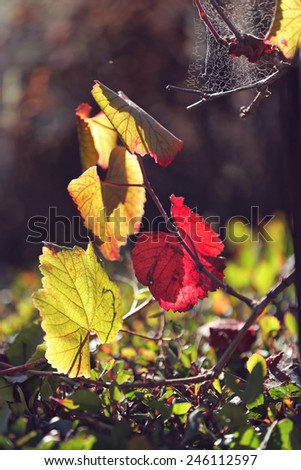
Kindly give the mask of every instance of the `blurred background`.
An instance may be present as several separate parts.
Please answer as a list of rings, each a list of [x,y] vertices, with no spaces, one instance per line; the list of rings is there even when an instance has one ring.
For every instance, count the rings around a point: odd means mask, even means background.
[[[41,251],[41,245],[25,242],[28,235],[27,220],[36,215],[48,216],[49,207],[57,207],[57,214],[71,217],[77,214],[66,189],[70,180],[79,176],[81,170],[74,111],[80,102],[89,102],[98,111],[90,93],[94,79],[99,80],[115,91],[122,90],[134,101],[185,142],[184,149],[167,169],[162,169],[149,158],[145,159],[148,175],[165,208],[169,208],[168,196],[172,193],[183,196],[190,207],[196,207],[201,215],[219,215],[222,223],[235,214],[250,218],[251,206],[258,206],[261,216],[287,210],[288,202],[285,178],[285,154],[286,144],[282,90],[290,78],[288,74],[272,86],[272,97],[263,102],[257,112],[244,121],[239,119],[239,107],[251,103],[254,94],[251,90],[220,99],[189,111],[184,108],[194,100],[192,96],[166,91],[166,84],[184,85],[194,45],[193,17],[194,13],[191,0],[40,0],[1,0],[0,5],[0,42],[1,46],[0,67],[1,106],[0,111],[0,214],[1,226],[0,261],[4,270],[19,268],[28,269],[37,265],[37,257]],[[158,214],[150,201],[146,206],[146,216],[150,218]],[[65,243],[63,226],[62,231],[52,242]]]

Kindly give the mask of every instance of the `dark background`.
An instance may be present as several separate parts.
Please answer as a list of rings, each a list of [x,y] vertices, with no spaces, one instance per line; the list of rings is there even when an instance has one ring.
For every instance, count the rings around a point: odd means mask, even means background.
[[[191,57],[194,39],[193,28],[193,8],[190,0],[13,0],[5,0],[0,3],[1,85],[0,135],[0,208],[1,232],[0,257],[2,266],[32,267],[41,251],[41,244],[27,244],[27,221],[34,215],[47,215],[50,206],[57,207],[57,213],[69,217],[77,215],[66,189],[69,181],[81,173],[74,110],[80,102],[89,102],[97,112],[90,92],[94,79],[99,80],[115,91],[122,90],[134,101],[185,142],[184,149],[167,169],[162,169],[147,157],[145,162],[149,177],[165,208],[169,207],[168,196],[172,193],[185,197],[186,203],[204,215],[220,215],[222,223],[234,214],[250,217],[251,206],[259,206],[262,216],[288,207],[287,182],[285,175],[286,142],[284,114],[287,127],[290,114],[283,99],[283,92],[290,77],[290,73],[273,85],[271,97],[262,103],[256,114],[244,121],[239,119],[239,107],[250,103],[254,94],[251,90],[223,98],[189,111],[184,108],[193,101],[193,97],[165,91],[167,83],[183,85]],[[150,218],[158,214],[150,201],[146,207],[146,216]],[[63,227],[52,242],[65,243]]]

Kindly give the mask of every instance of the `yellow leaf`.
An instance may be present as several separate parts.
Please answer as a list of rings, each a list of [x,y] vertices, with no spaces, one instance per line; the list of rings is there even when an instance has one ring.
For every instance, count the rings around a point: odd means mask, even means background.
[[[265,377],[267,373],[267,369],[266,362],[264,358],[261,354],[257,353],[253,353],[248,360],[246,364],[247,369],[250,374],[257,364],[261,364],[260,365],[262,369],[262,376]]]
[[[292,59],[296,53],[301,44],[301,0],[278,0],[275,17],[268,35],[266,41],[270,44],[276,45],[287,59]]]
[[[86,226],[97,238],[97,242],[103,255],[108,259],[113,260],[119,259],[120,247],[126,244],[128,236],[138,232],[144,211],[145,195],[145,188],[137,186],[126,186],[127,184],[142,185],[143,178],[138,161],[136,156],[130,154],[122,147],[117,146],[113,150],[110,157],[108,172],[105,181],[101,181],[97,173],[96,166],[91,167],[78,178],[71,181],[69,185],[68,190],[82,217]]]
[[[78,131],[80,146],[80,152],[83,170],[97,164],[104,169],[108,168],[109,155],[117,143],[117,133],[103,112],[99,113],[93,117],[90,117],[91,106],[86,103],[81,103],[76,110],[76,114],[78,125]]]
[[[123,94],[122,92],[116,93],[97,81],[92,90],[92,94],[94,98],[120,136],[129,151],[133,154],[137,154],[141,156],[148,154],[154,158],[157,163],[164,167],[170,164],[174,159],[176,155],[183,147],[183,142],[172,134],[152,117]]]
[[[45,332],[46,352],[45,356],[49,363],[61,373],[67,374],[71,377],[83,376],[90,377],[91,370],[90,366],[89,339],[90,333],[95,333],[102,343],[112,342],[122,326],[122,317],[119,310],[120,302],[120,296],[118,288],[109,278],[95,255],[91,242],[86,251],[78,247],[72,249],[56,247],[43,247],[43,253],[40,257],[40,270],[44,276],[42,280],[43,288],[37,291],[33,296],[35,306],[39,309],[42,319],[42,327]]]

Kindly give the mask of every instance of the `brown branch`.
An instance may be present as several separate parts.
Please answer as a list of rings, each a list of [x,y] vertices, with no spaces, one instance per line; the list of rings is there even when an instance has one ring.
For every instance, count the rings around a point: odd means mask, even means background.
[[[33,362],[17,366],[12,366],[9,364],[2,362],[0,362],[0,366],[3,367],[7,367],[2,370],[0,370],[0,376],[11,375],[29,371],[29,370],[39,366],[47,363],[47,361],[44,357]]]

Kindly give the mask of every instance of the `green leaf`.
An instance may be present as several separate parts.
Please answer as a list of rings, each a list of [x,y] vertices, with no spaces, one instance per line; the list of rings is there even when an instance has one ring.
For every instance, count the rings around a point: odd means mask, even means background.
[[[247,369],[250,374],[254,368],[257,364],[260,364],[262,368],[262,373],[263,377],[265,377],[267,373],[267,369],[266,362],[264,358],[261,354],[257,353],[253,353],[248,360],[246,364]]]
[[[165,167],[173,161],[176,155],[183,148],[183,142],[177,138],[161,125],[152,117],[123,94],[122,92],[116,93],[97,81],[92,90],[92,95],[113,126],[116,130],[130,153],[142,156],[148,154],[152,156],[158,164]]]
[[[119,312],[120,300],[120,295],[117,287],[109,278],[94,253],[93,246],[90,242],[86,251],[78,247],[71,249],[56,247],[43,247],[43,253],[40,257],[40,270],[44,276],[42,280],[43,288],[36,292],[33,297],[35,306],[39,309],[43,319],[42,327],[46,334],[45,339],[47,348],[46,355],[48,362],[60,372],[67,374],[71,377],[83,376],[90,377],[91,370],[90,366],[89,339],[90,333],[95,333],[103,344],[111,342],[116,336],[122,325],[122,317]]]
[[[298,326],[298,324],[295,316],[290,312],[286,312],[284,315],[284,323],[287,329],[290,333],[293,336],[297,337],[299,333]]]
[[[76,436],[66,441],[59,444],[59,450],[91,450],[97,439],[96,436],[92,435],[87,435],[84,433],[78,433]]]
[[[146,404],[153,410],[157,412],[159,414],[165,419],[169,418],[171,414],[171,406],[170,406],[166,404],[161,401],[157,400],[148,400]]]
[[[77,390],[77,391],[68,397],[72,401],[74,405],[79,405],[82,410],[88,411],[92,413],[98,413],[100,410],[101,406],[101,402],[99,397],[97,394],[90,391],[84,390]]]
[[[2,402],[2,403],[7,402],[12,402],[14,401],[13,390],[13,386],[4,379],[5,378],[0,377],[0,398]],[[1,407],[1,402],[0,405]]]
[[[6,434],[7,430],[8,422],[9,419],[11,414],[11,411],[8,405],[9,402],[13,402],[14,401],[13,390],[13,386],[7,382],[4,378],[0,377],[0,434]]]
[[[221,394],[222,394],[222,389],[220,381],[217,377],[216,379],[213,380],[212,385],[217,392]]]
[[[292,420],[286,418],[278,422],[273,431],[267,444],[266,450],[301,450],[301,441],[300,434],[297,428],[294,424]]]
[[[224,404],[217,414],[218,419],[222,426],[228,426],[229,430],[236,429],[246,424],[246,417],[245,410],[240,406],[230,402]]]
[[[289,384],[287,385],[279,386],[271,388],[269,391],[271,398],[275,400],[287,398],[300,397],[301,395],[301,389],[297,386],[293,384]]]
[[[235,377],[230,373],[226,371],[225,372],[224,374],[225,378],[225,383],[228,388],[236,395],[240,398],[243,392],[243,391],[240,383],[237,382]]]
[[[242,396],[243,401],[247,404],[254,403],[263,392],[263,373],[264,375],[263,367],[261,362],[256,362],[252,367],[251,372],[248,377],[247,384],[244,394]]]
[[[172,404],[171,409],[171,414],[176,415],[184,415],[188,412],[192,405],[191,403],[185,402],[177,403]]]
[[[119,385],[116,381],[113,381],[110,385],[109,389],[111,398],[114,402],[120,402],[124,399],[124,395]]]
[[[40,325],[36,324],[33,324],[29,326],[24,328],[16,337],[13,342],[8,348],[6,353],[9,360],[12,365],[19,365],[23,364],[29,360],[35,352],[38,345],[43,342],[44,333]]]
[[[233,436],[233,440],[230,445],[229,449],[246,449],[244,450],[253,449],[257,449],[260,443],[259,437],[253,428],[248,426],[249,427],[244,427],[235,432]]]
[[[272,337],[273,338],[277,335],[280,328],[280,323],[278,319],[274,316],[270,315],[265,315],[259,322],[262,334],[264,338],[268,337]]]

